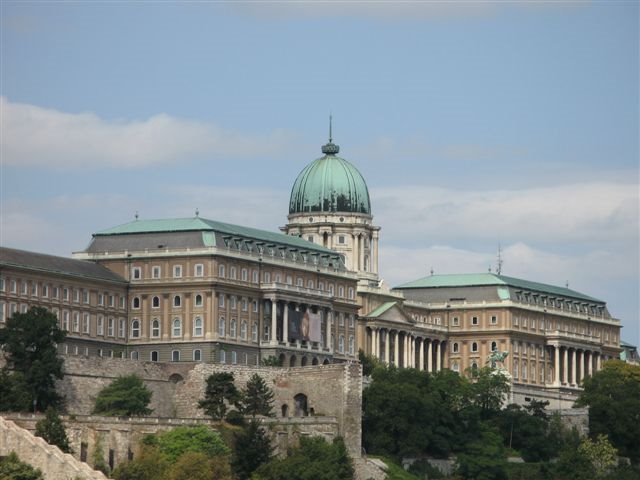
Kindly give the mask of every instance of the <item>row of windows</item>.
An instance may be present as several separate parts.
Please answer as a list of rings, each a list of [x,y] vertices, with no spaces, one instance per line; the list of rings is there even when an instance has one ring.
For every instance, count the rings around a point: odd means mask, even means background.
[[[143,278],[143,274],[142,267],[138,266],[133,266],[131,269],[131,278],[134,280],[139,280]],[[162,278],[162,270],[161,266],[155,265],[151,267],[151,279],[158,279]],[[196,264],[193,268],[193,277],[204,277],[204,264]],[[183,278],[183,265],[173,265],[172,272],[173,278]]]
[[[460,353],[460,344],[457,342],[453,342],[451,345],[452,353]],[[478,342],[472,342],[470,347],[470,351],[474,353],[478,352],[479,350],[479,346]],[[492,341],[491,344],[490,349],[492,352],[497,351],[498,345],[496,341]]]
[[[591,304],[583,302],[579,302],[561,298],[550,297],[531,292],[522,292],[519,291],[515,292],[516,300],[520,302],[551,307],[574,312],[603,316],[605,312],[604,307],[600,305]]]
[[[67,287],[52,286],[49,284],[42,284],[32,281],[9,279],[8,282],[8,293],[17,294],[19,285],[20,295],[43,298],[60,299],[64,301],[71,301],[88,305],[91,303],[91,292],[86,289]],[[121,308],[125,309],[125,298],[124,296],[106,292],[100,292],[96,294],[96,304],[104,307],[106,303],[109,307],[115,307],[118,303]],[[0,292],[6,291],[7,286],[4,278],[0,277]]]

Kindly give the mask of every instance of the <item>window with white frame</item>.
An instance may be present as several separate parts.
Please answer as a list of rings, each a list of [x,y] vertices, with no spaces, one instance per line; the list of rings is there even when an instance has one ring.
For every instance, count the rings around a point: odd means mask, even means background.
[[[304,285],[304,279],[300,277],[299,276],[296,280],[296,283],[298,287],[303,287]]]
[[[80,330],[80,314],[77,312],[73,312],[73,316],[72,331],[75,332],[79,332]]]
[[[131,337],[134,338],[139,338],[140,336],[140,322],[137,318],[132,321],[131,332]]]
[[[37,282],[33,281],[31,285],[31,295],[33,296],[37,296],[38,294],[38,286]]]
[[[104,318],[102,315],[98,315],[97,320],[97,325],[96,329],[98,337],[99,336],[103,336],[104,334]]]
[[[354,355],[355,349],[355,341],[354,336],[349,336],[349,349],[348,351],[350,355]]]
[[[233,364],[237,364],[237,353],[236,351],[232,351],[231,354],[231,363]]]
[[[119,324],[118,336],[121,338],[125,338],[126,332],[126,320],[124,319],[120,319]]]
[[[114,337],[115,333],[115,322],[114,318],[110,317],[108,318],[107,329],[107,335],[110,337]]]
[[[172,336],[175,337],[180,337],[182,334],[182,327],[181,320],[178,318],[174,318],[173,322],[172,323]]]
[[[478,346],[477,342],[472,342],[471,349],[472,352],[478,352]]]
[[[491,317],[491,324],[497,324],[497,316],[493,315]]]
[[[125,296],[121,296],[119,297],[120,301],[120,307],[121,309],[125,309]]]
[[[204,265],[202,264],[196,264],[194,268],[194,276],[197,277],[203,277],[204,275]]]
[[[258,313],[259,309],[259,305],[257,300],[253,300],[252,303],[252,310],[254,313]]]
[[[263,333],[263,341],[269,341],[270,339],[270,326],[265,324],[263,328],[264,328]]]
[[[248,311],[248,300],[246,298],[242,298],[241,305],[242,311]]]
[[[154,296],[152,299],[152,308],[160,308],[160,299],[158,296]]]
[[[5,290],[5,280],[4,278],[0,276],[0,292],[4,292]]]
[[[258,283],[259,279],[259,274],[257,270],[253,270],[252,273],[252,282],[254,283]]]
[[[225,265],[223,264],[219,264],[218,269],[218,277],[223,278],[225,277]]]
[[[137,280],[141,279],[142,277],[142,269],[139,267],[132,267],[132,279]]]
[[[28,285],[26,281],[22,281],[21,284],[21,294],[23,295],[27,295],[28,291]]]
[[[196,294],[194,302],[196,308],[197,307],[202,307],[203,305],[203,298],[201,294]]]
[[[349,287],[348,292],[348,298],[350,299],[354,299],[354,289],[353,287]]]
[[[21,304],[20,309],[21,313],[27,313],[28,307],[28,305],[26,304]]]
[[[222,349],[219,352],[219,361],[221,364],[225,364],[226,362],[226,351]]]
[[[263,278],[264,276],[264,282],[267,283],[271,283],[271,273],[269,272],[264,272]]]
[[[173,301],[173,306],[176,307],[180,307],[181,305],[181,298],[179,295],[175,295]]]
[[[236,309],[237,304],[237,300],[235,296],[231,296],[230,299],[230,308],[232,309]]]
[[[130,354],[131,361],[132,360],[138,360],[139,358],[139,352],[137,351],[132,351]]]
[[[59,288],[57,287],[52,287],[52,298],[57,299],[59,298]]]
[[[69,289],[65,287],[64,289],[63,287],[63,299],[64,301],[68,301],[69,299]]]
[[[159,266],[153,266],[152,269],[152,278],[155,279],[160,279],[161,277],[161,267]]]
[[[5,302],[0,301],[0,322],[3,323],[5,322],[7,317],[6,315],[5,306]]]
[[[80,301],[80,291],[77,289],[73,289],[73,300],[75,303],[79,303]]]
[[[472,322],[471,320],[472,325],[478,325],[479,323],[479,318],[476,316],[472,316]]]
[[[197,316],[194,320],[193,327],[193,335],[197,337],[199,337],[203,335],[203,321],[201,317]]]
[[[491,343],[491,350],[492,352],[496,352],[497,350],[497,342],[493,341]]]
[[[160,321],[157,319],[153,319],[151,323],[151,337],[156,338],[160,337],[160,330],[161,332]]]
[[[339,335],[338,346],[338,352],[340,353],[344,353],[344,335],[342,334]]]
[[[181,278],[182,276],[182,265],[174,265],[173,268],[173,277],[176,278]]]
[[[226,332],[226,322],[224,317],[220,317],[218,323],[218,335],[222,337],[224,337]]]
[[[158,362],[159,360],[159,355],[158,351],[154,351],[150,352],[150,360],[153,362]]]
[[[63,310],[62,323],[62,330],[69,331],[69,312],[65,310],[64,312]]]
[[[236,278],[236,268],[235,266],[231,266],[230,269],[230,279],[235,280]]]
[[[344,326],[344,315],[341,311],[339,314],[339,326]]]
[[[82,326],[83,333],[88,334],[90,333],[90,317],[89,313],[84,313],[83,316],[83,328]]]
[[[179,362],[180,360],[180,351],[176,350],[173,350],[172,353],[172,362]]]
[[[248,281],[248,272],[246,268],[243,268],[241,271],[241,280],[244,281]]]
[[[99,306],[103,306],[104,304],[104,294],[100,293],[98,293],[98,304]],[[57,299],[57,288],[55,288],[54,293],[56,293],[56,295],[53,297]]]
[[[139,309],[140,307],[140,298],[138,297],[134,297],[132,300],[132,308],[135,309]]]
[[[114,295],[109,295],[108,301],[109,307],[114,307],[115,305],[115,299]]]
[[[253,342],[257,342],[258,340],[258,323],[256,322],[255,321],[252,325],[252,340]]]
[[[354,315],[349,315],[349,327],[351,328],[355,328],[355,319]]]
[[[202,356],[201,355],[201,351],[200,349],[196,349],[194,350],[193,351],[193,357],[192,355],[193,361],[201,361]]]
[[[230,324],[229,333],[230,337],[236,337],[236,319],[231,319]]]
[[[459,353],[459,344],[456,342],[455,341],[452,345],[452,352],[455,353]]]
[[[293,285],[293,277],[291,275],[287,275],[286,278],[286,284],[291,285]]]
[[[240,336],[242,340],[246,340],[247,336],[247,322],[244,320],[241,321],[240,332]]]
[[[219,307],[224,307],[225,305],[225,295],[221,293],[218,297],[219,299]]]
[[[330,295],[334,295],[334,286],[333,284],[329,284],[328,289],[328,291]]]
[[[42,284],[42,296],[43,298],[47,298],[49,295],[49,289],[48,285],[44,284],[43,286]]]
[[[338,296],[342,298],[344,297],[344,287],[340,285],[338,288]]]

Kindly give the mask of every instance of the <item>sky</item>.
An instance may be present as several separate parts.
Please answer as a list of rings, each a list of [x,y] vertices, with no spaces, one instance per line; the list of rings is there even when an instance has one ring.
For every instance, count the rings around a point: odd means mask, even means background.
[[[3,0],[0,5],[0,245],[65,256],[84,249],[95,232],[133,220],[136,212],[144,219],[199,216],[273,231],[285,224],[291,187],[300,170],[321,155],[320,146],[328,141],[328,116],[333,114],[333,139],[341,148],[340,155],[356,165],[368,183],[375,223],[381,226],[380,271],[386,283],[392,287],[430,274],[494,272],[500,247],[505,275],[571,288],[607,302],[610,312],[624,324],[622,339],[640,346],[639,9],[637,1],[549,2],[297,2],[293,1],[211,2],[36,2]]]

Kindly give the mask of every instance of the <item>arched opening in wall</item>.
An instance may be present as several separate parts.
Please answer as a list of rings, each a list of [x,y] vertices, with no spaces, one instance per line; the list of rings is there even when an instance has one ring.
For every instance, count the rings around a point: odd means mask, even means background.
[[[312,360],[312,365],[314,365],[314,366],[319,364],[319,361],[317,357],[314,357]]]
[[[323,234],[323,245],[324,247],[328,247],[328,234],[329,233],[325,232]]]
[[[329,365],[330,363],[329,359],[324,358],[326,359],[323,361],[323,365]]]
[[[288,417],[288,406],[287,404],[283,404],[281,407],[281,411],[283,419]]]
[[[294,396],[295,414],[296,417],[304,417],[308,416],[307,403],[307,395],[300,393]]]
[[[179,374],[175,373],[169,377],[169,381],[174,384],[176,384],[183,381],[183,377]]]
[[[279,357],[279,365],[284,366],[286,361],[286,356],[283,352]]]
[[[296,364],[296,356],[294,355],[293,354],[290,358],[289,365],[290,367],[294,367]]]
[[[301,366],[306,366],[308,362],[308,360],[306,356],[305,356],[301,358]]]

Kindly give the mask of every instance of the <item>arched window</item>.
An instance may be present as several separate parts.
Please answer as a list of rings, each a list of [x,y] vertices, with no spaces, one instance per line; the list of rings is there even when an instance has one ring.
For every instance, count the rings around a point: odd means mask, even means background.
[[[474,343],[473,341],[471,351],[474,352],[478,352],[478,345],[475,341]]]
[[[236,335],[236,319],[231,319],[230,324],[230,337],[235,337]]]
[[[132,308],[135,309],[139,309],[140,307],[140,298],[138,297],[134,297],[132,303]]]
[[[302,417],[308,415],[307,404],[307,396],[301,393],[294,396],[295,414],[296,417]]]
[[[456,342],[455,341],[452,345],[452,349],[453,353],[458,353],[459,351],[459,344]]]
[[[180,307],[181,305],[181,298],[179,295],[175,295],[173,301],[173,306],[176,307]]]
[[[236,267],[232,266],[231,268],[230,266],[230,278],[235,280],[236,278]]]
[[[151,336],[155,338],[159,337],[160,335],[160,323],[158,319],[153,319],[151,325]]]
[[[177,318],[175,318],[172,323],[172,336],[175,337],[180,337],[181,335],[181,320]]]
[[[140,334],[140,324],[139,320],[135,319],[132,322],[131,333],[131,337],[134,338],[139,338]]]
[[[226,323],[224,317],[220,317],[219,319],[218,326],[218,332],[219,336],[224,337],[226,332]]]
[[[474,370],[474,371],[478,369],[478,364],[474,361],[471,366],[472,370]]]
[[[180,360],[180,351],[176,350],[175,350],[173,351],[172,352],[172,362],[179,362]]]
[[[202,336],[203,334],[203,322],[201,317],[197,317],[194,319],[193,330],[193,335],[196,336]]]
[[[158,296],[154,296],[152,299],[152,308],[159,308],[160,306],[160,300]]]
[[[194,350],[193,351],[193,360],[196,361],[201,361],[201,351],[200,349],[196,349]]]
[[[492,343],[491,341],[491,351],[493,352],[497,351],[497,342],[493,341]]]
[[[194,302],[196,307],[201,307],[203,304],[203,299],[202,295],[198,294],[195,297],[195,302]]]
[[[242,320],[241,323],[240,331],[240,335],[241,339],[246,340],[247,336],[247,324],[245,320]]]
[[[220,278],[224,278],[225,276],[225,266],[224,264],[220,264],[218,268],[218,275]]]

